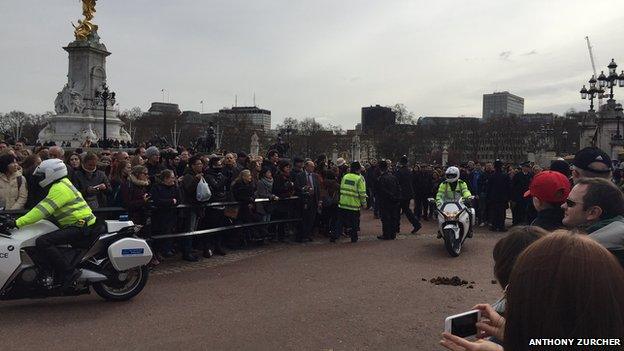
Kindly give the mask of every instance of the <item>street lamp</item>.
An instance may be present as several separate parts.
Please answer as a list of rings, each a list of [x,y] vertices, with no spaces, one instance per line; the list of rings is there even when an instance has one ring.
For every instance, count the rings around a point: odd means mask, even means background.
[[[103,117],[103,136],[104,146],[108,146],[107,129],[107,112],[108,102],[115,99],[115,92],[110,92],[108,86],[104,83],[101,91],[96,89],[95,97],[101,100],[104,106]]]
[[[589,81],[589,89],[587,89],[584,84],[581,90],[580,89],[581,99],[590,99],[590,111],[593,111],[594,107],[594,103],[593,101],[596,97],[601,98],[604,93],[604,91],[602,88],[596,87],[597,80],[593,74]]]

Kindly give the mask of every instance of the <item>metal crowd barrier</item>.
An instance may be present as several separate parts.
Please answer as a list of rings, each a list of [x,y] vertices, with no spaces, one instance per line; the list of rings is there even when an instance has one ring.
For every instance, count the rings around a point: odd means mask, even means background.
[[[261,222],[238,224],[189,232],[175,233],[163,235],[151,236],[150,239],[161,239],[176,238],[192,236],[199,236],[213,234],[221,232],[267,225],[299,222],[303,219],[299,217],[290,219],[274,220],[266,222]],[[96,215],[110,213],[126,213],[129,211],[122,207],[103,207],[92,210]],[[201,207],[206,208],[225,207],[238,206],[243,203],[232,201],[230,202],[218,202],[202,204]],[[254,203],[274,203],[299,200],[299,197],[293,196],[294,197],[282,198],[277,200],[273,200],[266,198],[255,199]],[[1,210],[0,214],[21,215],[26,214],[29,210]],[[192,209],[197,207],[184,204],[179,205],[170,209],[180,211]]]

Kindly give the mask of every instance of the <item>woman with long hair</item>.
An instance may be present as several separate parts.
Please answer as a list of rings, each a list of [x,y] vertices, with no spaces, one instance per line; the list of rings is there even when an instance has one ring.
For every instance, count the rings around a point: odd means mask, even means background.
[[[624,339],[624,271],[612,254],[599,244],[587,236],[567,231],[559,231],[535,241],[519,256],[513,267],[506,292],[507,302],[504,318],[489,305],[483,304],[474,307],[481,311],[483,319],[477,323],[480,341],[472,342],[445,332],[440,343],[451,350],[489,350],[524,351],[543,348],[532,345],[535,340],[550,339],[573,339],[575,344],[565,350],[580,350],[597,349],[585,343],[586,340],[611,339],[620,341]],[[503,346],[481,339],[490,335],[502,341]]]
[[[28,191],[26,181],[20,171],[14,154],[10,153],[7,153],[0,155],[0,207],[7,210],[15,210],[24,209],[28,195]]]
[[[112,172],[110,182],[112,190],[110,194],[110,197],[108,202],[110,206],[117,207],[123,206],[123,200],[121,194],[121,188],[122,184],[127,183],[132,168],[130,162],[125,160],[117,162],[114,168],[112,168]]]

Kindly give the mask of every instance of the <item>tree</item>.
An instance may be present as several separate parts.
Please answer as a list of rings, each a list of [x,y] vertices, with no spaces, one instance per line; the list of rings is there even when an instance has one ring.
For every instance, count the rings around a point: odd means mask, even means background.
[[[413,112],[410,112],[405,105],[401,103],[398,103],[392,106],[388,106],[396,115],[396,124],[408,124],[412,125],[416,124],[416,120]]]
[[[23,129],[29,122],[30,118],[29,115],[22,111],[12,111],[3,116],[2,125],[11,137],[15,140],[21,139]]]
[[[136,127],[132,127],[138,119],[142,117],[144,113],[140,107],[136,106],[128,110],[125,110],[118,116],[121,121],[124,122],[124,126],[129,134],[134,141],[136,132]]]

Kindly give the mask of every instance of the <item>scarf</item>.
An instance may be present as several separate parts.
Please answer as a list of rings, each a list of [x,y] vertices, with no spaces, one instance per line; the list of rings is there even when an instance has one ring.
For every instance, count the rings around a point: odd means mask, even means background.
[[[137,179],[133,174],[130,174],[128,178],[133,184],[137,186],[141,186],[145,187],[149,186],[149,180],[145,180],[145,181]]]
[[[268,189],[272,189],[273,187],[274,180],[272,179],[270,180],[264,177],[260,179],[260,183],[261,181]]]

